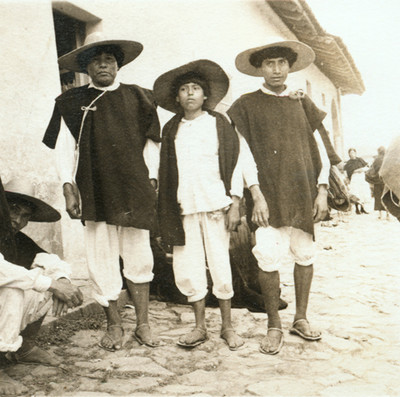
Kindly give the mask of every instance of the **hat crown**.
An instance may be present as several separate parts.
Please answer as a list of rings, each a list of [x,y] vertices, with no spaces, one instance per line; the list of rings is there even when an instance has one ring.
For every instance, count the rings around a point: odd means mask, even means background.
[[[28,196],[35,197],[34,193],[35,191],[35,185],[29,180],[25,178],[14,178],[4,185],[4,190],[7,192],[22,194]]]
[[[106,35],[102,32],[93,32],[86,36],[83,46],[89,45],[104,41],[108,40],[112,40],[110,38],[106,37]]]

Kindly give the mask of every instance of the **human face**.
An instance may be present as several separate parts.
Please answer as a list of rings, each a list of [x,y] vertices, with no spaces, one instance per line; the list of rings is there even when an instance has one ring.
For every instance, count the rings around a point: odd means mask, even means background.
[[[102,52],[102,53],[94,55],[87,66],[87,71],[93,82],[97,86],[101,87],[105,87],[109,86],[113,84],[117,74],[118,70],[118,65],[114,55],[109,53]]]
[[[21,230],[27,225],[33,214],[32,208],[25,204],[18,202],[10,202],[9,205],[10,215],[12,228],[14,233],[15,234]]]
[[[207,98],[204,94],[203,88],[199,84],[188,82],[188,83],[181,85],[178,91],[177,95],[176,100],[181,106],[185,112],[185,115],[197,115],[201,113],[204,102]]]
[[[355,150],[351,150],[350,149],[349,154],[350,159],[355,159],[357,156],[357,152]]]
[[[262,72],[265,82],[265,86],[272,91],[277,92],[282,92],[285,88],[284,82],[286,81],[290,68],[289,63],[286,58],[281,57],[277,58],[266,58],[262,63],[261,68]]]

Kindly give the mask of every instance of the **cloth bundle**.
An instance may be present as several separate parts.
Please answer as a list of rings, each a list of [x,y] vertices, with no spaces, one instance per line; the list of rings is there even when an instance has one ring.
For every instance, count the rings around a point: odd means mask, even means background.
[[[386,209],[400,221],[400,204],[399,200],[400,194],[400,136],[397,136],[390,144],[386,151],[381,168],[379,173],[385,185],[381,200]]]
[[[348,211],[350,208],[350,196],[349,191],[345,182],[344,176],[342,174],[336,166],[332,165],[330,169],[329,181],[328,198],[328,205],[332,208],[339,211]]]

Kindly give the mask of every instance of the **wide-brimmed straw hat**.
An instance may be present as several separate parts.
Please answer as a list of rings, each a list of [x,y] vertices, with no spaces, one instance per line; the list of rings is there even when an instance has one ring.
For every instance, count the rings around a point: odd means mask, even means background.
[[[77,56],[92,48],[101,46],[110,45],[119,46],[124,54],[124,58],[122,62],[121,67],[129,63],[139,56],[143,49],[143,45],[139,42],[128,40],[118,40],[109,38],[101,32],[94,32],[87,36],[82,46],[60,57],[58,60],[60,67],[72,71],[77,72],[86,73],[78,63]]]
[[[297,58],[291,67],[289,73],[295,72],[304,69],[314,62],[315,58],[315,54],[312,48],[302,42],[294,40],[285,40],[279,37],[274,37],[265,45],[249,49],[242,52],[236,57],[235,64],[237,69],[241,72],[248,75],[259,77],[263,76],[261,68],[257,68],[250,63],[250,57],[257,52],[273,47],[284,47],[289,48],[297,54]]]
[[[5,194],[8,201],[18,201],[22,200],[29,203],[33,205],[35,209],[30,220],[36,222],[54,222],[58,221],[61,217],[60,213],[51,206],[46,203],[38,198],[34,197],[34,185],[26,179],[21,178],[19,179],[14,179],[10,181],[4,185]]]
[[[204,103],[204,107],[210,109],[214,109],[217,104],[225,97],[229,87],[229,78],[221,67],[217,63],[204,59],[190,62],[163,74],[156,79],[153,89],[154,96],[158,105],[165,109],[175,113],[182,111],[180,104],[176,100],[176,92],[174,92],[175,83],[178,78],[191,72],[202,77],[206,81],[208,88],[207,98]]]

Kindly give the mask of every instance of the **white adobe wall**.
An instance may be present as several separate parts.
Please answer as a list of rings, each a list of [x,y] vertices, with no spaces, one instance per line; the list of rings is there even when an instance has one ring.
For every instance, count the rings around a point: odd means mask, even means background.
[[[224,101],[228,105],[242,94],[259,88],[262,79],[243,75],[236,70],[234,63],[236,55],[244,49],[264,44],[270,36],[279,35],[289,39],[296,39],[264,0],[114,0],[111,8],[107,2],[93,1],[89,3],[84,0],[75,0],[74,3],[103,19],[103,31],[110,34],[139,41],[144,45],[144,50],[138,59],[126,66],[120,72],[120,77],[125,82],[135,83],[151,89],[155,79],[161,74],[170,69],[196,59],[206,58],[214,61],[221,65],[231,78],[231,89]],[[305,90],[307,79],[312,83],[313,97],[317,105],[330,114],[330,106],[332,98],[336,98],[336,90],[332,83],[313,64],[308,69],[289,76],[288,83]],[[171,115],[160,111],[162,121],[167,120]],[[331,118],[328,114],[326,127],[331,130]],[[322,105],[322,92],[326,97],[326,106]]]
[[[52,154],[41,142],[42,137],[52,111],[54,98],[60,91],[53,24],[50,1],[23,1],[0,1],[0,14],[3,21],[0,30],[0,45],[2,49],[2,78],[0,98],[0,173],[4,183],[13,178],[26,177],[35,184],[37,195],[59,209],[62,205],[61,196],[57,194],[56,175]],[[34,224],[26,229],[44,248],[62,254],[62,247],[60,243],[60,223],[54,225]]]

